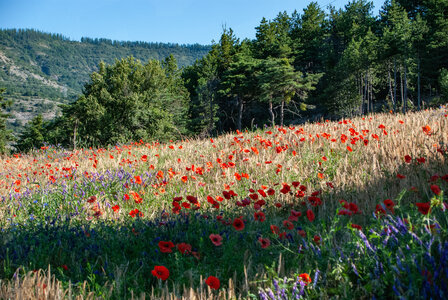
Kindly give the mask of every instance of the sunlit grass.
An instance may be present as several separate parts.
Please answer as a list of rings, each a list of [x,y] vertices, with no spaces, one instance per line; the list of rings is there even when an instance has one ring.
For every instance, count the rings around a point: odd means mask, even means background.
[[[313,277],[313,283],[302,290],[309,297],[371,297],[383,289],[385,295],[398,295],[390,282],[375,282],[374,268],[364,267],[385,257],[372,255],[369,261],[360,247],[363,241],[351,224],[360,225],[371,240],[368,230],[383,231],[387,217],[373,218],[380,207],[394,217],[405,217],[414,224],[438,224],[439,233],[433,236],[441,248],[446,240],[446,214],[443,210],[444,193],[436,197],[430,185],[436,185],[446,192],[448,168],[447,160],[448,122],[445,108],[402,115],[380,114],[336,122],[324,121],[319,123],[228,134],[212,139],[195,139],[164,144],[140,142],[101,149],[78,149],[70,151],[47,147],[28,154],[0,158],[0,225],[2,229],[2,249],[0,253],[0,277],[9,281],[19,268],[22,275],[30,271],[51,268],[58,281],[50,289],[56,293],[66,293],[72,282],[74,295],[126,298],[156,295],[165,298],[169,295],[201,295],[258,297],[258,289],[270,287],[274,293],[282,291],[291,297],[301,289],[295,275],[306,273]],[[193,249],[184,255],[174,247],[171,253],[160,253],[158,241],[172,241],[174,245],[187,242]],[[170,272],[169,279],[163,283],[152,275],[151,270],[157,265],[166,266]],[[414,204],[433,201],[434,213],[424,220]],[[2,295],[13,295],[22,289],[12,281],[2,285]],[[217,276],[222,283],[219,291],[212,290],[204,283],[207,276]],[[350,216],[336,214],[344,210],[341,199],[357,207],[358,212]],[[27,292],[38,283],[32,274],[20,277]],[[210,239],[210,233],[223,236],[222,246],[215,246]],[[415,292],[422,293],[422,278],[414,278]],[[243,220],[244,228],[238,231],[232,224],[238,217]],[[278,289],[271,278],[289,277]],[[300,217],[290,219],[292,229],[285,221],[292,216],[292,210],[302,213]],[[396,206],[392,210],[383,203],[387,199],[392,199]],[[255,218],[255,212],[263,212],[266,218],[263,222]],[[260,238],[270,239],[270,246],[262,248]],[[351,253],[355,256],[343,263],[339,258]],[[420,226],[421,239],[431,239]],[[410,236],[404,234],[401,239],[409,245]],[[356,276],[351,265],[356,264],[360,274]],[[195,196],[197,200],[188,201],[186,196]],[[270,189],[274,191],[272,195],[262,195]],[[225,197],[232,190],[237,196]],[[345,287],[338,286],[337,282],[347,282]],[[386,242],[383,251],[391,251]],[[315,220],[306,214],[313,211]],[[386,268],[389,277],[394,269]],[[271,224],[277,226],[279,231],[272,230]],[[428,249],[429,253],[437,253],[436,249]],[[182,197],[181,201],[172,201],[176,197]],[[424,252],[415,254],[424,258]]]

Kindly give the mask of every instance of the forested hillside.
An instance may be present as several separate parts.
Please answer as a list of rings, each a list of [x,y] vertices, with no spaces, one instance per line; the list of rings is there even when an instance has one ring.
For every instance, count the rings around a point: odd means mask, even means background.
[[[210,46],[194,45],[185,45],[158,43],[134,42],[124,42],[101,39],[82,38],[80,42],[70,40],[59,34],[50,34],[32,30],[9,29],[11,30],[0,30],[0,87],[7,89],[5,97],[14,101],[11,109],[14,114],[15,125],[19,126],[28,119],[40,113],[45,113],[48,119],[55,111],[58,103],[67,103],[73,101],[81,94],[83,86],[89,79],[89,74],[98,70],[98,64],[102,61],[109,64],[114,63],[115,60],[131,56],[146,63],[149,59],[161,60],[173,53],[180,66],[190,65],[202,57],[210,50]]]

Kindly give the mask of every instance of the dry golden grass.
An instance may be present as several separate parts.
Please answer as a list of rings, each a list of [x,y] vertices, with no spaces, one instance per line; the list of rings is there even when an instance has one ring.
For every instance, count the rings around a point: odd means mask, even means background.
[[[362,210],[371,210],[379,201],[396,196],[404,186],[413,185],[423,193],[427,191],[427,177],[436,174],[442,175],[448,173],[446,158],[435,150],[448,144],[448,120],[443,109],[410,113],[406,115],[377,114],[363,118],[356,118],[345,124],[329,122],[299,126],[292,130],[287,129],[285,134],[272,128],[273,133],[269,135],[264,132],[246,132],[239,135],[234,133],[215,138],[213,143],[207,139],[198,139],[167,144],[139,144],[106,149],[80,150],[63,153],[51,149],[17,157],[1,157],[0,169],[3,176],[0,182],[0,195],[7,196],[17,190],[44,188],[48,185],[50,176],[54,176],[59,184],[70,181],[62,176],[73,173],[61,168],[77,168],[75,180],[83,180],[82,173],[105,172],[121,168],[136,175],[148,172],[155,178],[158,171],[162,171],[169,184],[156,186],[156,180],[139,190],[151,201],[168,203],[181,188],[191,194],[220,195],[226,185],[236,189],[240,186],[245,189],[285,182],[300,181],[314,190],[321,189],[329,192],[329,197],[323,206],[323,210],[333,209],[332,203],[341,198],[351,201],[357,201]],[[425,173],[414,172],[411,165],[404,164],[404,155],[410,155],[414,158],[425,157],[427,162],[423,166]],[[362,135],[362,129],[370,143],[364,147],[362,139],[354,145],[350,144],[350,132],[351,128]],[[235,168],[222,169],[216,161],[229,162],[228,155],[234,155]],[[185,170],[193,165],[203,168],[203,176]],[[236,181],[234,172],[249,174],[249,180]],[[432,135],[423,133],[422,126],[431,126]],[[278,146],[287,146],[288,150],[278,153],[274,150]],[[399,172],[407,176],[404,180],[393,179]],[[348,137],[348,141],[342,144],[340,139],[343,134]],[[335,186],[334,190],[329,191],[328,180]],[[189,180],[185,183],[181,181],[181,177],[187,175]],[[141,161],[141,155],[147,155],[147,162]],[[316,173],[323,173],[324,179],[318,179]],[[379,135],[379,142],[372,138],[372,134]],[[380,123],[384,125],[387,135],[379,127]],[[257,148],[259,155],[251,151],[251,147]],[[21,186],[14,185],[17,179],[21,180]],[[329,134],[330,138],[322,138],[323,133]],[[274,173],[281,164],[279,175]],[[348,145],[354,152],[346,150]],[[295,133],[298,129],[303,131],[299,134]],[[324,155],[329,161],[322,161]],[[269,148],[265,143],[273,143]],[[338,141],[331,142],[332,137]],[[298,153],[294,157],[292,151]],[[93,167],[95,159],[97,167]]]
[[[51,300],[64,299],[89,300],[98,299],[106,299],[112,294],[114,287],[107,283],[102,290],[109,291],[108,295],[104,295],[100,297],[96,296],[94,292],[89,290],[89,287],[86,281],[74,287],[70,282],[68,286],[64,288],[51,272],[50,265],[47,271],[43,270],[15,276],[13,280],[9,281],[0,280],[0,299],[30,300],[39,299]],[[160,284],[158,291],[155,293],[154,288],[150,294],[134,295],[132,291],[130,292],[129,299],[142,300],[146,299],[163,300],[224,300],[243,299],[241,295],[247,295],[250,289],[263,287],[265,282],[268,282],[266,273],[263,269],[252,277],[247,271],[250,267],[250,260],[244,270],[244,281],[240,290],[235,287],[236,275],[228,281],[226,288],[221,288],[217,291],[212,290],[204,284],[197,288],[190,286],[180,286],[164,284]],[[284,275],[285,262],[280,254],[278,261],[277,273],[282,276]],[[199,282],[204,282],[202,275]],[[20,274],[20,270],[17,270],[16,274]],[[120,281],[119,277],[116,281]]]
[[[59,299],[75,299],[79,300],[88,299],[95,299],[94,293],[86,293],[86,283],[80,288],[80,292],[77,296],[73,296],[72,286],[70,284],[68,288],[64,289],[59,281],[51,273],[50,266],[47,272],[40,270],[36,272],[30,272],[23,276],[17,275],[14,280],[4,282],[0,279],[0,299],[32,300],[37,299],[44,299],[48,300]]]
[[[121,168],[135,175],[152,174],[153,181],[148,183],[138,191],[146,201],[160,202],[159,207],[168,206],[174,196],[186,190],[190,195],[222,195],[222,191],[227,187],[237,190],[240,196],[251,188],[257,189],[262,185],[271,186],[284,182],[299,181],[313,190],[323,190],[325,194],[319,213],[321,217],[333,215],[339,199],[355,202],[369,217],[377,204],[388,198],[395,198],[404,187],[415,186],[423,196],[429,190],[428,178],[435,174],[443,175],[448,173],[447,157],[437,152],[437,148],[446,148],[448,144],[448,121],[445,108],[411,113],[404,115],[378,114],[345,122],[327,122],[296,126],[283,132],[279,128],[272,129],[272,135],[262,131],[227,134],[214,139],[196,139],[168,144],[137,144],[106,149],[81,149],[64,153],[50,149],[20,156],[0,157],[0,195],[8,199],[11,193],[48,188],[50,176],[55,176],[57,185],[83,180],[85,173],[113,171]],[[42,271],[30,273],[7,282],[0,281],[0,299],[72,299],[72,286],[64,288],[49,271]],[[136,299],[197,299],[234,299],[241,294],[230,279],[227,290],[212,291],[202,286],[195,289],[188,287],[163,287],[160,295],[130,295]],[[76,294],[76,299],[93,299],[94,295],[84,283]],[[423,157],[427,160],[417,168],[412,164],[406,164],[404,158],[405,154],[415,158]],[[247,274],[243,290],[255,284],[254,278],[262,279],[264,275]],[[0,218],[6,216],[13,205],[7,201],[0,204]],[[369,142],[366,147],[361,139],[354,144],[349,143],[352,137],[358,137],[363,131]],[[227,163],[231,161],[235,163],[235,168],[223,168],[217,162],[218,158]],[[276,201],[290,202],[295,199],[288,195],[279,195]],[[166,186],[154,178],[159,171],[163,171],[163,177],[167,182]],[[203,176],[187,169],[193,166],[203,168]],[[249,179],[236,180],[235,173],[248,173]],[[281,145],[287,149],[278,153],[274,148]],[[430,125],[431,133],[427,134],[421,129]],[[76,175],[71,179],[63,176],[73,174],[76,167]],[[341,143],[342,134],[348,137],[347,142]],[[405,174],[405,179],[396,178],[397,173]],[[372,138],[372,134],[378,134],[379,141]],[[328,187],[327,182],[334,184],[334,190]],[[182,181],[182,176],[188,176],[187,182]],[[384,125],[387,135],[382,130],[379,125]],[[350,130],[360,133],[352,136]],[[251,147],[257,148],[259,154],[255,153]],[[147,155],[147,161],[142,160],[143,155]],[[318,173],[323,173],[323,178],[318,178]],[[353,151],[348,151],[347,146],[351,147]],[[107,211],[102,217],[110,215]]]

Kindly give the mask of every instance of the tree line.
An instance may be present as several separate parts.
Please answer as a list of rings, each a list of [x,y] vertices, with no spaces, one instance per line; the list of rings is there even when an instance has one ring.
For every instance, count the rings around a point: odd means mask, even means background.
[[[231,130],[270,125],[284,126],[313,118],[337,118],[366,114],[378,111],[389,111],[405,113],[409,110],[421,109],[425,105],[436,105],[446,102],[448,95],[448,0],[386,0],[378,16],[373,15],[373,4],[365,0],[353,0],[340,10],[330,6],[327,12],[315,2],[311,2],[301,13],[295,11],[290,15],[282,11],[273,20],[262,19],[256,30],[256,39],[238,40],[231,29],[224,29],[219,41],[212,45],[210,52],[192,65],[179,69],[173,55],[160,62],[153,59],[144,64],[132,57],[116,61],[113,65],[100,64],[98,72],[92,73],[82,95],[73,103],[64,107],[62,116],[48,122],[35,120],[26,126],[16,145],[21,152],[38,145],[33,139],[37,132],[44,133],[39,140],[74,147],[112,144],[149,139],[167,140],[195,136],[210,136]]]

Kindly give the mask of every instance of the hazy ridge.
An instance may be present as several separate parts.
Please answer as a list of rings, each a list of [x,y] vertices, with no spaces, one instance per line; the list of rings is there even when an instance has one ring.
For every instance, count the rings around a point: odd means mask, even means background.
[[[29,29],[0,29],[0,87],[6,87],[5,97],[14,101],[11,111],[10,126],[17,128],[41,112],[45,118],[51,118],[58,111],[57,104],[62,103],[67,103],[75,99],[82,91],[83,86],[89,79],[89,74],[96,70],[100,60],[110,64],[117,59],[132,56],[144,62],[153,59],[161,60],[171,54],[177,59],[179,66],[191,65],[196,60],[208,53],[211,47],[197,44],[191,45],[182,45],[171,43],[155,43],[114,41],[106,39],[99,39],[83,38],[79,41],[72,41],[60,34],[45,33]]]

